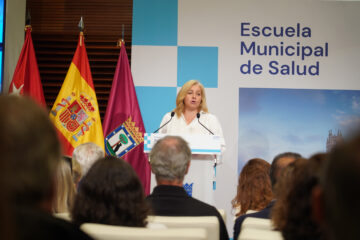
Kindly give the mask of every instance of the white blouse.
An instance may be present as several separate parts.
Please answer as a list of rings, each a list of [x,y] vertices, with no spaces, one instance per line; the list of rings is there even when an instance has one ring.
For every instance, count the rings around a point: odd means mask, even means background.
[[[225,150],[225,141],[223,135],[222,129],[220,123],[215,115],[201,111],[200,114],[200,118],[195,117],[191,123],[187,124],[185,118],[183,114],[179,117],[175,114],[173,118],[171,118],[171,112],[166,113],[161,122],[160,127],[171,119],[171,120],[169,123],[159,130],[159,133],[168,134],[175,134],[173,135],[182,134],[205,134],[210,135],[211,133],[206,129],[207,128],[215,135],[222,137],[221,148],[221,156]],[[203,125],[207,127],[204,128],[199,122],[200,121]],[[219,163],[221,162],[221,159],[218,159]]]

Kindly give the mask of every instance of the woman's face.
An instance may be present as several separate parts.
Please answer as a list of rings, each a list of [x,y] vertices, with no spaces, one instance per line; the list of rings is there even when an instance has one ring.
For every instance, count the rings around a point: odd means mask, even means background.
[[[200,85],[194,84],[187,92],[184,101],[185,109],[190,110],[196,110],[199,108],[202,98]]]

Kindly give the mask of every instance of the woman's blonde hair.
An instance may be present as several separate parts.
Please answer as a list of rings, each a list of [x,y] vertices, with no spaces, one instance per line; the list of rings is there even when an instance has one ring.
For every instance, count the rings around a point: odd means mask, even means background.
[[[75,197],[76,192],[71,173],[70,165],[64,160],[60,160],[62,161],[60,162],[57,170],[55,184],[56,182],[56,194],[55,198],[53,202],[53,209],[54,213],[56,213],[69,212],[72,207],[74,203]]]
[[[197,85],[200,87],[201,91],[201,102],[198,110],[201,111],[208,112],[208,110],[206,102],[205,90],[203,86],[199,81],[195,80],[190,80],[184,84],[180,90],[177,96],[176,101],[176,107],[174,110],[174,111],[179,118],[183,112],[185,108],[184,100],[186,96],[188,91],[192,86]]]
[[[76,186],[77,187],[82,177],[83,176],[81,167],[79,163],[76,159],[72,158],[71,160],[72,164],[72,175],[74,186]]]

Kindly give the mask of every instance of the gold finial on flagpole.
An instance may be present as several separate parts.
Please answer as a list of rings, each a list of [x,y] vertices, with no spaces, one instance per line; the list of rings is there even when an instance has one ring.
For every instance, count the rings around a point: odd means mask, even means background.
[[[120,47],[121,49],[122,44],[125,43],[124,40],[125,39],[119,38],[117,42],[117,47]]]
[[[27,31],[27,29],[31,29],[29,30],[32,31],[31,20],[30,10],[28,10],[27,13],[26,18],[26,22],[24,30]]]
[[[78,26],[80,33],[80,46],[82,46],[83,39],[83,35],[84,27],[83,17],[81,16]]]
[[[26,32],[29,28],[31,32],[32,30],[32,26],[30,25],[25,25],[24,29]]]
[[[122,25],[122,38],[119,38],[117,42],[117,46],[121,48],[122,44],[125,43],[124,38],[124,32],[125,28],[123,23]]]

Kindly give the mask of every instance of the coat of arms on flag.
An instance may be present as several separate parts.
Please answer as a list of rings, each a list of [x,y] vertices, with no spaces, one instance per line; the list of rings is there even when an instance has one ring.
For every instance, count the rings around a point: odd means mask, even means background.
[[[51,112],[54,118],[58,116],[58,120],[63,128],[63,130],[71,133],[72,139],[76,141],[88,131],[95,121],[95,119],[89,115],[95,111],[93,100],[85,93],[81,93],[78,99],[76,95],[73,91],[72,94],[66,98],[63,98],[61,102],[56,104],[56,106]]]
[[[143,142],[143,138],[142,134],[139,130],[139,128],[135,126],[135,122],[133,122],[131,116],[122,124],[122,125],[113,130],[110,134],[106,136],[105,141],[105,149],[107,154],[109,155],[121,157],[133,149],[138,145]]]

